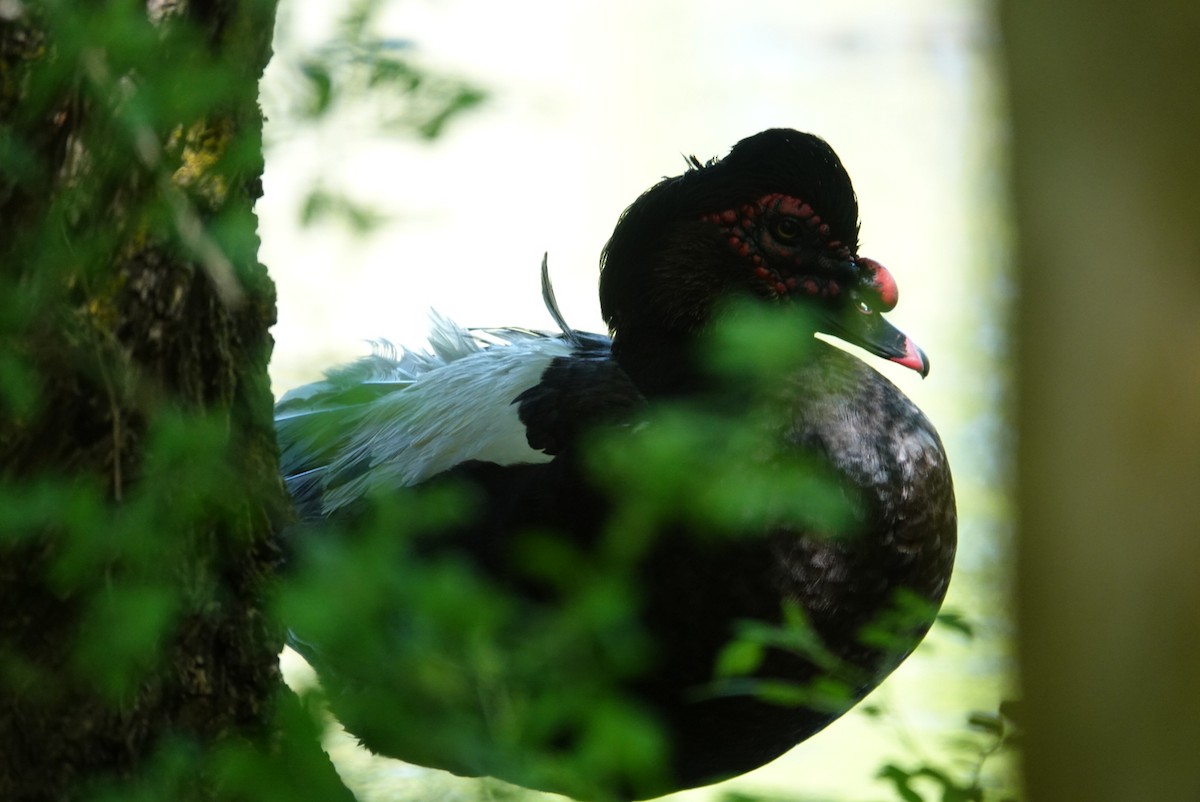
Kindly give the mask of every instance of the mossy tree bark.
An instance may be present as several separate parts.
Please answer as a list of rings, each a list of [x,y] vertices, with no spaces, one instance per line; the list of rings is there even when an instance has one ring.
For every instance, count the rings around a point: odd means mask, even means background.
[[[260,193],[262,155],[257,83],[270,52],[275,0],[75,3],[47,1],[0,5],[0,522],[0,799],[77,799],[105,783],[128,783],[189,799],[237,792],[238,744],[289,760],[275,708],[281,699],[277,657],[283,639],[265,611],[264,594],[278,553],[273,538],[289,507],[278,477],[267,372],[274,307],[273,286],[258,258],[253,203]]]

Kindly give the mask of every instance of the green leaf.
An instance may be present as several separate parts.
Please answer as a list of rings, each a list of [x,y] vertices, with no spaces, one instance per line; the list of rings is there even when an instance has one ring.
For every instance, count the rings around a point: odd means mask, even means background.
[[[719,677],[743,676],[754,673],[760,666],[765,654],[762,644],[747,640],[739,639],[727,644],[720,653],[716,662],[715,675]]]
[[[938,615],[936,619],[937,624],[950,629],[970,640],[975,637],[975,626],[960,612],[955,610],[943,609]]]
[[[924,802],[924,798],[916,790],[911,787],[911,782],[913,774],[894,764],[888,763],[881,768],[876,776],[891,783],[899,798],[905,802]]]
[[[124,583],[98,591],[85,612],[74,657],[76,671],[97,685],[98,689],[116,700],[131,692],[143,674],[157,662],[163,645],[178,608],[178,593],[169,587]]]

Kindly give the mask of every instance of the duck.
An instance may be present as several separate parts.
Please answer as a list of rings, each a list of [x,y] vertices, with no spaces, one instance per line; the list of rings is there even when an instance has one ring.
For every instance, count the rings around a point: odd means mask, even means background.
[[[930,360],[914,342],[884,317],[899,303],[896,279],[880,262],[859,255],[859,206],[849,175],[831,146],[815,135],[779,127],[742,139],[721,159],[689,158],[686,171],[653,184],[622,213],[600,259],[599,300],[607,334],[575,331],[562,319],[543,260],[542,293],[559,330],[467,329],[435,314],[427,349],[400,349],[380,341],[370,355],[285,394],[275,408],[281,467],[299,519],[287,536],[295,554],[348,536],[381,501],[461,490],[463,513],[428,536],[403,536],[404,577],[423,562],[456,565],[531,616],[562,609],[601,562],[620,563],[632,627],[563,663],[530,633],[494,647],[486,682],[422,639],[422,598],[405,591],[383,603],[369,649],[358,649],[304,620],[288,621],[289,643],[315,667],[337,718],[376,753],[464,775],[484,775],[581,798],[641,799],[724,780],[768,763],[825,728],[874,689],[914,650],[934,621],[951,579],[956,543],[956,506],[947,454],[932,423],[896,385],[836,340],[926,377]],[[713,366],[714,331],[757,310],[781,316],[785,342],[799,344],[795,358],[767,378]],[[533,711],[541,698],[598,700],[639,747],[610,747],[612,760],[596,760],[595,733],[572,718],[543,726],[496,725],[519,695]],[[677,479],[657,519],[632,517],[627,497],[654,483],[639,463]],[[399,681],[432,667],[457,702],[425,699]],[[710,502],[727,456],[751,485],[734,481],[729,515]],[[676,454],[654,439],[672,421],[698,437],[700,449]],[[532,659],[537,668],[512,681],[503,704],[473,703]],[[533,543],[567,555],[550,569],[524,564]],[[438,738],[423,713],[459,723],[466,736]],[[749,430],[758,438],[744,462],[723,450]],[[471,604],[484,617],[507,605],[484,595]],[[607,674],[615,697],[598,696],[593,674]]]

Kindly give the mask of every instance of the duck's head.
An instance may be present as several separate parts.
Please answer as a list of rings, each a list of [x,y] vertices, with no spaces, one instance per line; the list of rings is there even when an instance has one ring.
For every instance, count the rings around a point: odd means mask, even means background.
[[[899,296],[893,276],[878,262],[858,255],[858,207],[851,180],[834,151],[821,138],[787,129],[770,129],[739,142],[725,158],[702,163],[693,158],[687,173],[661,181],[638,198],[622,215],[603,254],[600,287],[601,308],[619,355],[622,341],[640,337],[692,337],[707,329],[721,303],[742,296],[803,306],[814,331],[827,333],[926,375],[930,366],[922,350],[881,316],[895,306]]]

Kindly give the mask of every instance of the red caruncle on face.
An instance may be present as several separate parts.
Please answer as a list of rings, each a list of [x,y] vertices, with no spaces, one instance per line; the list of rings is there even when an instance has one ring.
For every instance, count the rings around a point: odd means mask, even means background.
[[[847,245],[830,237],[830,228],[807,202],[781,193],[771,193],[734,209],[729,209],[703,216],[703,220],[719,227],[733,250],[747,260],[769,295],[780,296],[791,294],[825,298],[837,298],[844,290],[836,277],[824,274],[813,262],[818,254],[839,262],[850,263],[855,257]]]

